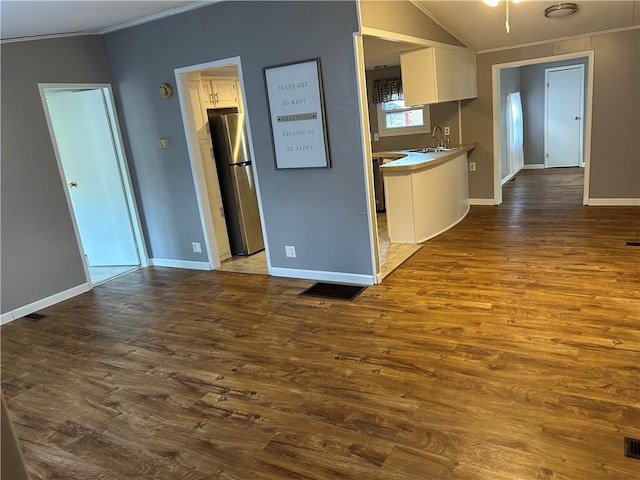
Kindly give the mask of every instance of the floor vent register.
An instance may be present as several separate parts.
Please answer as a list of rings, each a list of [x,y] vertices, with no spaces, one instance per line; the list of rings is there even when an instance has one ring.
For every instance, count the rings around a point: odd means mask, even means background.
[[[624,456],[636,459],[640,459],[640,440],[626,437],[624,439]]]
[[[345,300],[349,301],[353,300],[366,289],[366,287],[354,285],[338,284],[320,282],[313,285],[299,294],[303,296],[309,296],[330,299]]]

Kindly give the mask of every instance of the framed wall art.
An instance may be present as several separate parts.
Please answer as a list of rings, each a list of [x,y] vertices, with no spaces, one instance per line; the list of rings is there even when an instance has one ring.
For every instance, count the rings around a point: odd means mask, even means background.
[[[305,61],[264,68],[264,72],[276,165],[276,169],[309,168],[330,168],[330,160],[326,127],[320,63],[319,58]]]

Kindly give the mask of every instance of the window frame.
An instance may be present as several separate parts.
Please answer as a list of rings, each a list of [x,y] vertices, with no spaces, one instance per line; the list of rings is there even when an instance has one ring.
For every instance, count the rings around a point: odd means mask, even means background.
[[[420,105],[406,106],[402,109],[384,110],[382,108],[382,103],[376,105],[378,124],[378,133],[379,137],[406,135],[431,133],[430,110],[429,105]],[[417,108],[421,108],[423,112],[423,125],[421,126],[402,127],[390,128],[385,127],[386,124],[385,119],[385,113],[401,112],[411,110],[416,110]]]

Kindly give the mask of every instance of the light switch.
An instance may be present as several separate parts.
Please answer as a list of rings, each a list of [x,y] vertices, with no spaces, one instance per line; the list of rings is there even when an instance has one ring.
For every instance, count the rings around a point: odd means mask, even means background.
[[[163,137],[164,138],[160,138],[159,143],[161,148],[165,149],[169,147],[169,144],[168,139]]]

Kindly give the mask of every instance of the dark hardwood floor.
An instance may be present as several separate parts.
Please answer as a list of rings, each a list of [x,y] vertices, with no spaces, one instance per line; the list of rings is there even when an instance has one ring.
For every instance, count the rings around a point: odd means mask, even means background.
[[[640,461],[623,457],[623,437],[640,437],[640,247],[625,246],[625,241],[640,240],[640,208],[581,206],[581,170],[523,171],[505,187],[503,206],[473,208],[459,225],[432,240],[378,286],[370,287],[351,303],[298,296],[312,282],[226,272],[207,272],[162,268],[141,269],[41,312],[47,316],[36,323],[23,318],[1,327],[2,388],[32,479],[383,479],[590,480],[639,478]]]

